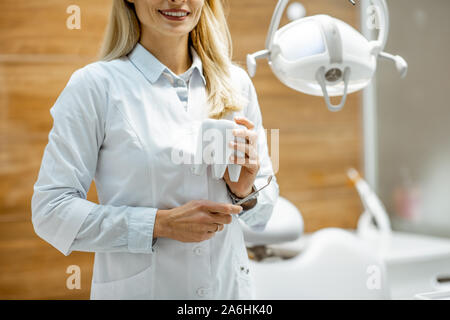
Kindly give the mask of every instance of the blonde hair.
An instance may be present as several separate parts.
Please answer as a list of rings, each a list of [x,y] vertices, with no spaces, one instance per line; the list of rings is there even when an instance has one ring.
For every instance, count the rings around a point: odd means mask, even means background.
[[[221,119],[229,112],[242,110],[243,106],[247,101],[235,85],[231,77],[231,69],[234,64],[232,60],[232,41],[221,0],[205,0],[200,19],[194,29],[190,32],[189,45],[193,46],[202,61],[203,73],[205,78],[209,109],[209,118]],[[132,50],[139,40],[140,36],[140,24],[133,4],[125,0],[114,0],[99,59],[109,61],[126,55]]]

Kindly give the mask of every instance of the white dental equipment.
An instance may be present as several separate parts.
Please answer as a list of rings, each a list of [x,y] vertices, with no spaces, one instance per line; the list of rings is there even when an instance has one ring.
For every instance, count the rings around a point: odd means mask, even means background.
[[[411,299],[420,293],[440,291],[432,294],[433,298],[440,297],[450,290],[449,272],[450,268],[450,240],[391,230],[387,214],[381,202],[376,204],[378,197],[373,191],[364,187],[364,182],[355,171],[351,170],[347,173],[359,184],[360,196],[366,210],[360,218],[356,232],[333,228],[325,228],[315,232],[311,235],[302,235],[303,227],[303,219],[297,208],[288,200],[280,196],[264,232],[253,231],[240,220],[246,243],[254,260],[250,260],[250,268],[255,286],[256,299]],[[377,227],[373,225],[372,217],[376,221]]]
[[[369,215],[366,217],[360,217],[364,220],[374,218],[376,222],[378,228],[382,234],[387,235],[391,234],[391,227],[389,217],[384,206],[379,198],[366,182],[354,168],[350,168],[347,173],[349,178],[355,186],[359,194],[362,203],[365,209],[364,215]]]
[[[289,0],[279,0],[273,14],[266,41],[265,49],[252,54],[247,55],[247,69],[252,78],[256,72],[256,59],[267,58],[272,71],[283,84],[297,91],[316,96],[324,96],[329,111],[339,111],[344,105],[348,94],[365,88],[370,82],[376,70],[378,57],[384,58],[394,62],[402,78],[406,76],[408,65],[402,57],[383,52],[387,40],[389,29],[389,19],[388,8],[385,0],[373,0],[375,12],[377,16],[380,28],[377,40],[369,41],[355,29],[342,21],[327,15],[316,15],[295,20],[278,29],[282,15]],[[339,105],[333,105],[329,99],[333,96],[343,96]]]

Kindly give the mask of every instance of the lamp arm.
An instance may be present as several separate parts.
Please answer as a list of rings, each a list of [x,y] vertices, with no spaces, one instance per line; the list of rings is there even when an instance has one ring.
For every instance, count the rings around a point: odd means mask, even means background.
[[[376,40],[377,46],[377,50],[376,54],[377,54],[384,50],[387,42],[389,31],[390,26],[389,17],[389,12],[387,4],[385,0],[368,0],[372,2],[375,10],[375,12],[378,18],[379,26],[374,26],[380,29],[379,30],[378,39]],[[368,8],[371,9],[371,7]]]
[[[290,0],[279,0],[277,4],[273,15],[271,21],[266,41],[266,49],[268,49],[269,50],[276,32],[278,30],[280,23],[282,15],[287,5]]]
[[[376,54],[384,50],[387,41],[389,30],[389,13],[387,4],[385,0],[371,0],[374,4],[376,13],[380,24],[378,27],[380,28],[378,38],[376,41],[376,47],[377,51]],[[265,48],[269,51],[275,35],[275,34],[279,27],[281,20],[282,15],[284,12],[286,7],[290,0],[278,0],[274,13],[272,17],[266,41]]]

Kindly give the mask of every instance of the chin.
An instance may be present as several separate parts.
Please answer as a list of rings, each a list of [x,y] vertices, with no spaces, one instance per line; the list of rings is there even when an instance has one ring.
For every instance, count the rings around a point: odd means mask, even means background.
[[[163,33],[167,36],[174,36],[181,37],[179,36],[189,35],[189,34],[191,30],[185,28],[181,28],[177,27],[179,28],[169,28]]]

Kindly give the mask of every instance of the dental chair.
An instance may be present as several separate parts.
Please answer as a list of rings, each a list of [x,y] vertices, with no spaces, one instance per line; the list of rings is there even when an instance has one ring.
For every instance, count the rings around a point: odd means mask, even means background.
[[[244,235],[250,258],[250,268],[254,285],[256,299],[362,299],[389,299],[389,292],[384,264],[377,254],[355,235],[348,231],[334,228],[323,229],[316,232],[305,242],[302,236],[303,230],[303,220],[299,211],[293,204],[283,197],[279,197],[274,209],[272,216],[263,232],[256,232],[249,229],[246,225],[242,224]]]

